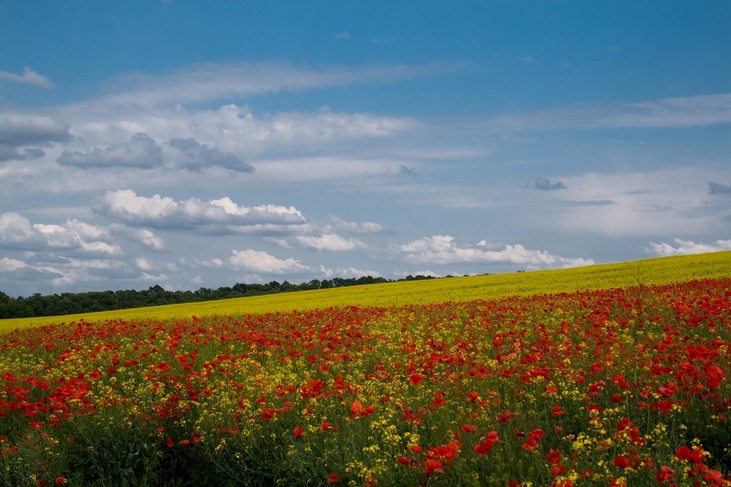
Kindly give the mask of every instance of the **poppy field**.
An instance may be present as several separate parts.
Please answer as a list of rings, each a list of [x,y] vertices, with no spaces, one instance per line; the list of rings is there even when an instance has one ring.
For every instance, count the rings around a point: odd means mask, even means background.
[[[83,321],[21,329],[0,336],[0,484],[17,486],[70,485],[182,485],[505,486],[731,486],[731,397],[729,350],[731,343],[731,279],[719,278],[665,284],[476,300],[384,306],[345,306],[299,311],[173,319]]]

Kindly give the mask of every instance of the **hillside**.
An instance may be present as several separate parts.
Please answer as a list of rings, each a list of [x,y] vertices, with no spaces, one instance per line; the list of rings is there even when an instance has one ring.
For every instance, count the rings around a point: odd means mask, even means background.
[[[36,325],[84,320],[93,322],[111,319],[130,320],[165,319],[198,316],[255,314],[356,305],[385,306],[496,298],[502,296],[570,292],[587,289],[606,289],[618,287],[678,282],[710,277],[731,277],[731,251],[696,255],[665,257],[576,268],[447,278],[418,281],[394,282],[334,289],[325,289],[211,301],[62,316],[0,320],[0,332]]]

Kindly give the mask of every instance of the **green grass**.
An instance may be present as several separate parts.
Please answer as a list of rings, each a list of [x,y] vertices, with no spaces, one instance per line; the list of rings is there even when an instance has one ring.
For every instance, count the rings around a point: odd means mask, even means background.
[[[565,269],[398,282],[230,299],[197,303],[191,303],[59,316],[0,320],[0,333],[36,325],[84,320],[94,322],[117,319],[122,320],[162,320],[178,318],[254,314],[357,305],[383,306],[491,299],[503,296],[571,292],[586,289],[599,289],[689,281],[693,279],[731,277],[731,252],[718,252],[697,255],[666,257]]]

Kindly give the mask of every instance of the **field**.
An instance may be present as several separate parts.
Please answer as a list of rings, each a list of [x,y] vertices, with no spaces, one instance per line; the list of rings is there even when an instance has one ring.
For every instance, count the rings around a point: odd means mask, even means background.
[[[209,313],[195,310],[195,317],[177,310],[166,318],[152,313],[98,321],[62,318],[65,323],[25,325],[0,337],[0,485],[282,485],[415,486],[419,485],[578,486],[724,486],[731,471],[731,394],[729,352],[731,340],[731,276],[728,253],[591,268],[377,285],[316,293],[300,293],[227,301]]]
[[[425,304],[482,299],[493,299],[505,296],[569,292],[593,289],[607,289],[645,284],[664,284],[695,279],[731,277],[731,252],[718,252],[699,255],[667,257],[577,268],[494,275],[483,275],[421,281],[406,281],[362,286],[230,299],[200,303],[161,306],[74,315],[0,320],[0,332],[36,325],[84,320],[92,322],[111,320],[185,319],[194,315],[200,317],[225,316],[320,309],[339,306],[377,306],[384,307],[411,304]]]

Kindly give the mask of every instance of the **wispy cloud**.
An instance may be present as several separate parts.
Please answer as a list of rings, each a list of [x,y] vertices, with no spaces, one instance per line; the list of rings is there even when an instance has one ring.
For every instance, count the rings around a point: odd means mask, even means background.
[[[112,93],[92,101],[97,105],[141,105],[148,106],[160,104],[201,102],[207,100],[230,99],[281,91],[295,91],[358,83],[380,82],[424,76],[441,72],[446,68],[442,65],[404,65],[357,67],[338,66],[321,69],[311,69],[284,64],[270,63],[240,63],[222,64],[206,63],[193,65],[166,75],[155,76],[138,73],[124,75],[113,81],[110,87]]]
[[[565,109],[509,113],[488,120],[488,125],[497,130],[506,131],[552,130],[571,129],[614,128],[662,128],[704,126],[718,124],[731,123],[731,92],[718,94],[671,98],[618,105],[591,105]]]
[[[301,245],[305,247],[323,251],[339,252],[350,251],[367,247],[364,243],[356,239],[343,237],[334,233],[324,233],[321,235],[303,235],[295,237],[296,241]]]
[[[37,87],[48,89],[52,88],[53,86],[52,82],[47,77],[40,75],[30,68],[31,67],[26,66],[22,74],[18,75],[10,72],[0,70],[0,79],[4,79],[18,83],[31,85]]]

